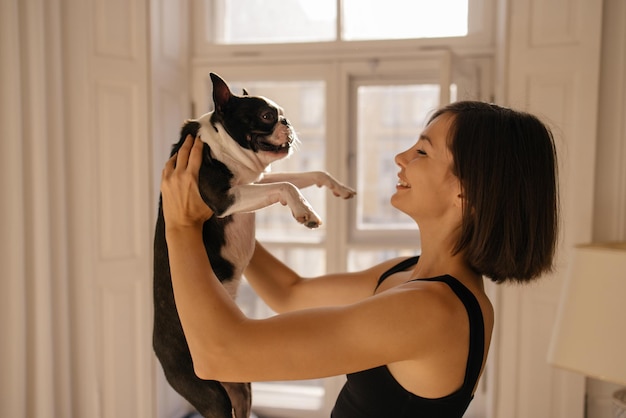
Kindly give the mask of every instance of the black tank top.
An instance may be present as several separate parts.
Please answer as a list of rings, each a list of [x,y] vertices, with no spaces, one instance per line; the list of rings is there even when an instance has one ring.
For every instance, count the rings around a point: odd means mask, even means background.
[[[446,283],[463,303],[468,313],[470,331],[468,360],[463,384],[458,390],[444,397],[432,399],[418,396],[404,389],[395,379],[386,366],[379,367],[347,375],[347,381],[340,393],[330,418],[453,418],[462,417],[473,397],[473,390],[479,377],[484,355],[484,322],[479,303],[471,291],[452,276],[446,275],[433,278],[416,280],[429,281],[440,281]],[[399,263],[381,275],[377,287],[388,277],[396,272],[403,271],[416,264],[419,257],[413,257]]]

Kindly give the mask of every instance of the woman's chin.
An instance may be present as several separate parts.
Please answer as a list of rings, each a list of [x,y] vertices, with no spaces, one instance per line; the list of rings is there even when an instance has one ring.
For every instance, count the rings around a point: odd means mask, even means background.
[[[397,192],[391,196],[390,200],[390,204],[395,208],[403,212],[405,212],[402,208],[401,202]]]

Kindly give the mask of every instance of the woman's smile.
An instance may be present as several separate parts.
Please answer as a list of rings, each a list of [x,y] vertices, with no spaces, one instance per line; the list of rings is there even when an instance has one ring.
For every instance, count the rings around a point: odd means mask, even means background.
[[[399,178],[397,182],[396,187],[398,189],[411,188],[411,185],[405,181],[401,178]]]

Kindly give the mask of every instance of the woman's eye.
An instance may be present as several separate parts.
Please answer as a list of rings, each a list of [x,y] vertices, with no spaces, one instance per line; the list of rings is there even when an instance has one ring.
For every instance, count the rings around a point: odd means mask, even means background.
[[[425,151],[421,149],[418,149],[417,152],[420,155],[425,155],[423,156],[427,155]]]

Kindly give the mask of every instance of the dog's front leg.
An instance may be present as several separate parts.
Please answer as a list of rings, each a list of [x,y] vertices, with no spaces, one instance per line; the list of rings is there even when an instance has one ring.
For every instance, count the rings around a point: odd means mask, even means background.
[[[293,184],[299,188],[305,188],[314,185],[321,187],[326,187],[336,196],[346,199],[354,197],[356,191],[340,182],[327,172],[321,171],[313,171],[309,172],[288,172],[266,173],[258,183],[261,184],[283,182],[288,182]]]
[[[235,213],[248,212],[252,212],[279,202],[289,207],[297,221],[310,228],[317,228],[322,224],[321,219],[295,185],[287,182],[280,182],[278,183],[241,185],[232,187],[229,193],[234,197],[234,203],[230,206],[222,213],[218,213],[218,217],[224,217]]]

